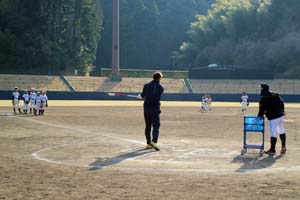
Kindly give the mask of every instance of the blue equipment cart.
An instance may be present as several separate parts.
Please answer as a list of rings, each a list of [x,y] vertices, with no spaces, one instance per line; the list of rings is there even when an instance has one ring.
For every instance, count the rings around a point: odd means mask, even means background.
[[[244,116],[244,137],[243,150],[241,151],[241,155],[244,155],[247,151],[247,149],[260,149],[260,155],[263,156],[264,152],[264,118],[253,116]],[[257,132],[261,133],[262,139],[262,143],[261,145],[253,144],[247,144],[247,133],[250,132]]]

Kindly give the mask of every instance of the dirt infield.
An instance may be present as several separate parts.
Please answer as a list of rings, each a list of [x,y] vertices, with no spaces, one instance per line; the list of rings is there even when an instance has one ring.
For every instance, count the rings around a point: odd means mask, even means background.
[[[0,145],[1,152],[0,167],[0,199],[60,199],[64,200],[83,199],[89,200],[94,199],[150,199],[256,199],[299,199],[300,193],[300,111],[300,104],[287,104],[286,126],[288,151],[286,155],[264,156],[260,157],[257,150],[249,150],[244,156],[239,155],[243,144],[243,115],[238,103],[213,103],[213,111],[204,113],[199,111],[199,102],[162,102],[161,127],[159,142],[162,151],[145,150],[144,125],[141,102],[133,101],[128,102],[108,101],[50,101],[48,109],[45,116],[13,115],[10,107],[0,107]],[[260,133],[250,133],[248,140],[252,143],[262,143]],[[247,115],[257,115],[257,104],[253,103],[247,111]],[[269,148],[269,139],[268,128],[266,124],[266,144],[265,148]],[[1,101],[0,105],[7,105],[8,101]],[[278,153],[280,149],[280,139],[277,147]]]

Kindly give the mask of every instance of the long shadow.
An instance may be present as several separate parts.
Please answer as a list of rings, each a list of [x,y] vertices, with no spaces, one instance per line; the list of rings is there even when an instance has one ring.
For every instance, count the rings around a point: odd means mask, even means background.
[[[142,149],[123,154],[118,155],[114,157],[108,158],[97,158],[97,160],[89,165],[92,167],[88,170],[98,170],[103,168],[106,166],[108,166],[116,164],[128,159],[140,156],[147,154],[149,154],[155,152],[154,150],[149,150]]]
[[[119,82],[110,80],[110,78],[106,78],[102,84],[98,87],[97,91],[113,91],[111,90],[119,84]]]
[[[267,157],[262,157],[258,155],[254,157],[250,157],[245,155],[239,155],[233,158],[232,163],[243,163],[243,165],[234,171],[237,172],[245,172],[255,170],[265,169],[275,164],[277,160],[281,159],[284,156],[281,154],[277,156],[273,155],[267,155]]]

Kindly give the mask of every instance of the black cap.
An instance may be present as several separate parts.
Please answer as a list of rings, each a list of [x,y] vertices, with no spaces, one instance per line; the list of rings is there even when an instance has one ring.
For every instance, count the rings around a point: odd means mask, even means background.
[[[261,90],[265,91],[269,91],[269,85],[264,83],[260,85]]]

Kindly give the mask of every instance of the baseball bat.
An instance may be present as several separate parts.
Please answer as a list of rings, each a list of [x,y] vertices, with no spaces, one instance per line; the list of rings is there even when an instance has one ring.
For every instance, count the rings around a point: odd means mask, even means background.
[[[132,95],[121,93],[108,93],[108,96],[125,97],[139,98],[138,97],[138,95]]]

